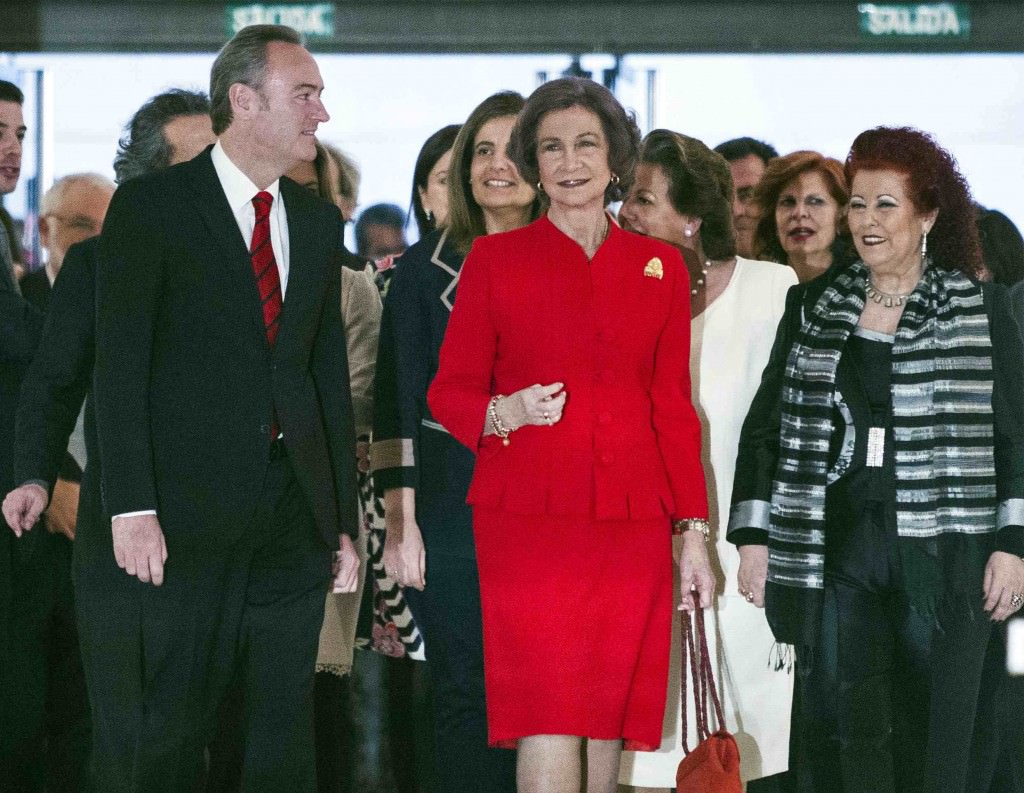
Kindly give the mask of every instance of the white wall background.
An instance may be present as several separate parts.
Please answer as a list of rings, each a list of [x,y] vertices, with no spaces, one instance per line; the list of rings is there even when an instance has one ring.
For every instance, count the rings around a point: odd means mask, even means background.
[[[908,124],[930,131],[957,156],[979,202],[1001,210],[1024,228],[1024,54],[1008,55],[715,55],[629,56],[621,94],[625,102],[642,108],[646,69],[658,70],[654,124],[697,136],[712,146],[732,136],[751,135],[772,142],[781,153],[809,147],[842,159],[857,132],[878,124]],[[317,55],[327,88],[324,101],[333,119],[321,128],[322,139],[339,145],[355,157],[363,171],[361,206],[387,200],[407,206],[414,158],[423,140],[438,127],[463,120],[478,101],[496,90],[510,88],[527,94],[536,86],[538,70],[557,76],[570,60],[557,56],[384,56]],[[206,88],[213,55],[96,55],[32,54],[0,57],[0,70],[45,70],[48,75],[46,150],[49,164],[43,181],[74,171],[93,170],[112,175],[111,163],[120,129],[143,100],[170,86]],[[597,70],[610,64],[608,56],[587,56],[583,67]],[[6,204],[16,216],[24,210],[17,194]]]

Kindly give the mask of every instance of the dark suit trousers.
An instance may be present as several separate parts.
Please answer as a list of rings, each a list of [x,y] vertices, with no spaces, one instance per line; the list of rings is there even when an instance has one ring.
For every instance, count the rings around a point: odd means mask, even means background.
[[[317,646],[332,555],[316,529],[310,509],[287,459],[270,462],[254,519],[240,539],[229,547],[195,548],[170,540],[163,586],[143,584],[117,568],[110,551],[109,528],[86,543],[76,540],[76,589],[81,642],[94,721],[93,765],[98,789],[108,793],[175,793],[200,790],[204,771],[204,750],[214,734],[216,709],[237,669],[244,681],[245,789],[248,793],[286,791],[313,793],[315,786],[312,720],[312,694]]]
[[[71,586],[71,543],[64,535],[49,534],[44,522],[18,540],[4,525],[0,536],[0,575],[3,579],[2,631],[0,645],[0,793],[75,793],[87,789],[83,773],[89,745],[89,714],[74,622],[74,607]]]

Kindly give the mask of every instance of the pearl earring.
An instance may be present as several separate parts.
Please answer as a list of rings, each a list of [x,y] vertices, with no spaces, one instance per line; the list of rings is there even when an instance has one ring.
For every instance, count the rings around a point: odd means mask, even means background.
[[[684,230],[684,236],[688,238],[689,238],[693,236],[693,231],[688,228]]]

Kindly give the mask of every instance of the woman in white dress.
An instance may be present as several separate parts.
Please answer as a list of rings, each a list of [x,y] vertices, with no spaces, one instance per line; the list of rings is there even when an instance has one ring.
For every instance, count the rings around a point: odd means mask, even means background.
[[[777,650],[763,613],[739,594],[736,577],[740,559],[735,547],[725,540],[738,441],[742,424],[766,364],[789,287],[798,281],[792,268],[736,256],[731,211],[732,182],[727,162],[696,139],[666,130],[655,130],[645,138],[635,182],[618,216],[626,229],[666,240],[682,248],[691,277],[692,323],[691,372],[695,405],[702,424],[704,465],[707,476],[712,545],[709,549],[719,587],[709,623],[709,638],[728,728],[736,736],[741,756],[741,774],[750,791],[775,791],[787,767],[793,674]],[[620,782],[640,788],[675,788],[675,770],[682,757],[678,623],[674,629],[672,673],[662,746],[654,753],[623,753]]]

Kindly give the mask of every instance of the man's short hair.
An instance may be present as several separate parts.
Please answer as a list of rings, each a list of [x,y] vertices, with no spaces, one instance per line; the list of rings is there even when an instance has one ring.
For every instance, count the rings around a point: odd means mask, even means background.
[[[18,86],[11,82],[4,80],[0,80],[0,101],[12,102],[20,105],[24,105],[24,95]]]
[[[97,173],[84,172],[67,175],[56,180],[43,196],[40,206],[39,216],[52,215],[58,211],[69,189],[76,184],[81,184],[112,192],[115,188],[114,183],[107,177]]]
[[[406,214],[398,205],[387,203],[379,203],[366,208],[360,215],[355,225],[355,233],[357,250],[365,251],[369,244],[367,228],[371,225],[380,225],[394,228],[404,233],[406,221]]]
[[[169,122],[180,116],[209,115],[211,107],[209,99],[203,92],[180,89],[171,89],[148,100],[133,116],[125,127],[114,162],[115,177],[118,184],[146,173],[168,167],[172,156],[171,148],[164,134],[164,129]]]
[[[211,69],[210,95],[212,106],[210,115],[214,134],[220,136],[230,125],[233,117],[229,92],[232,85],[239,82],[258,92],[262,91],[266,74],[267,58],[267,46],[273,42],[303,45],[302,35],[290,27],[278,25],[252,25],[242,29],[221,49]]]
[[[754,154],[766,164],[771,160],[779,156],[777,150],[768,143],[749,137],[741,137],[726,141],[715,147],[714,151],[722,155],[730,163],[743,159]]]

